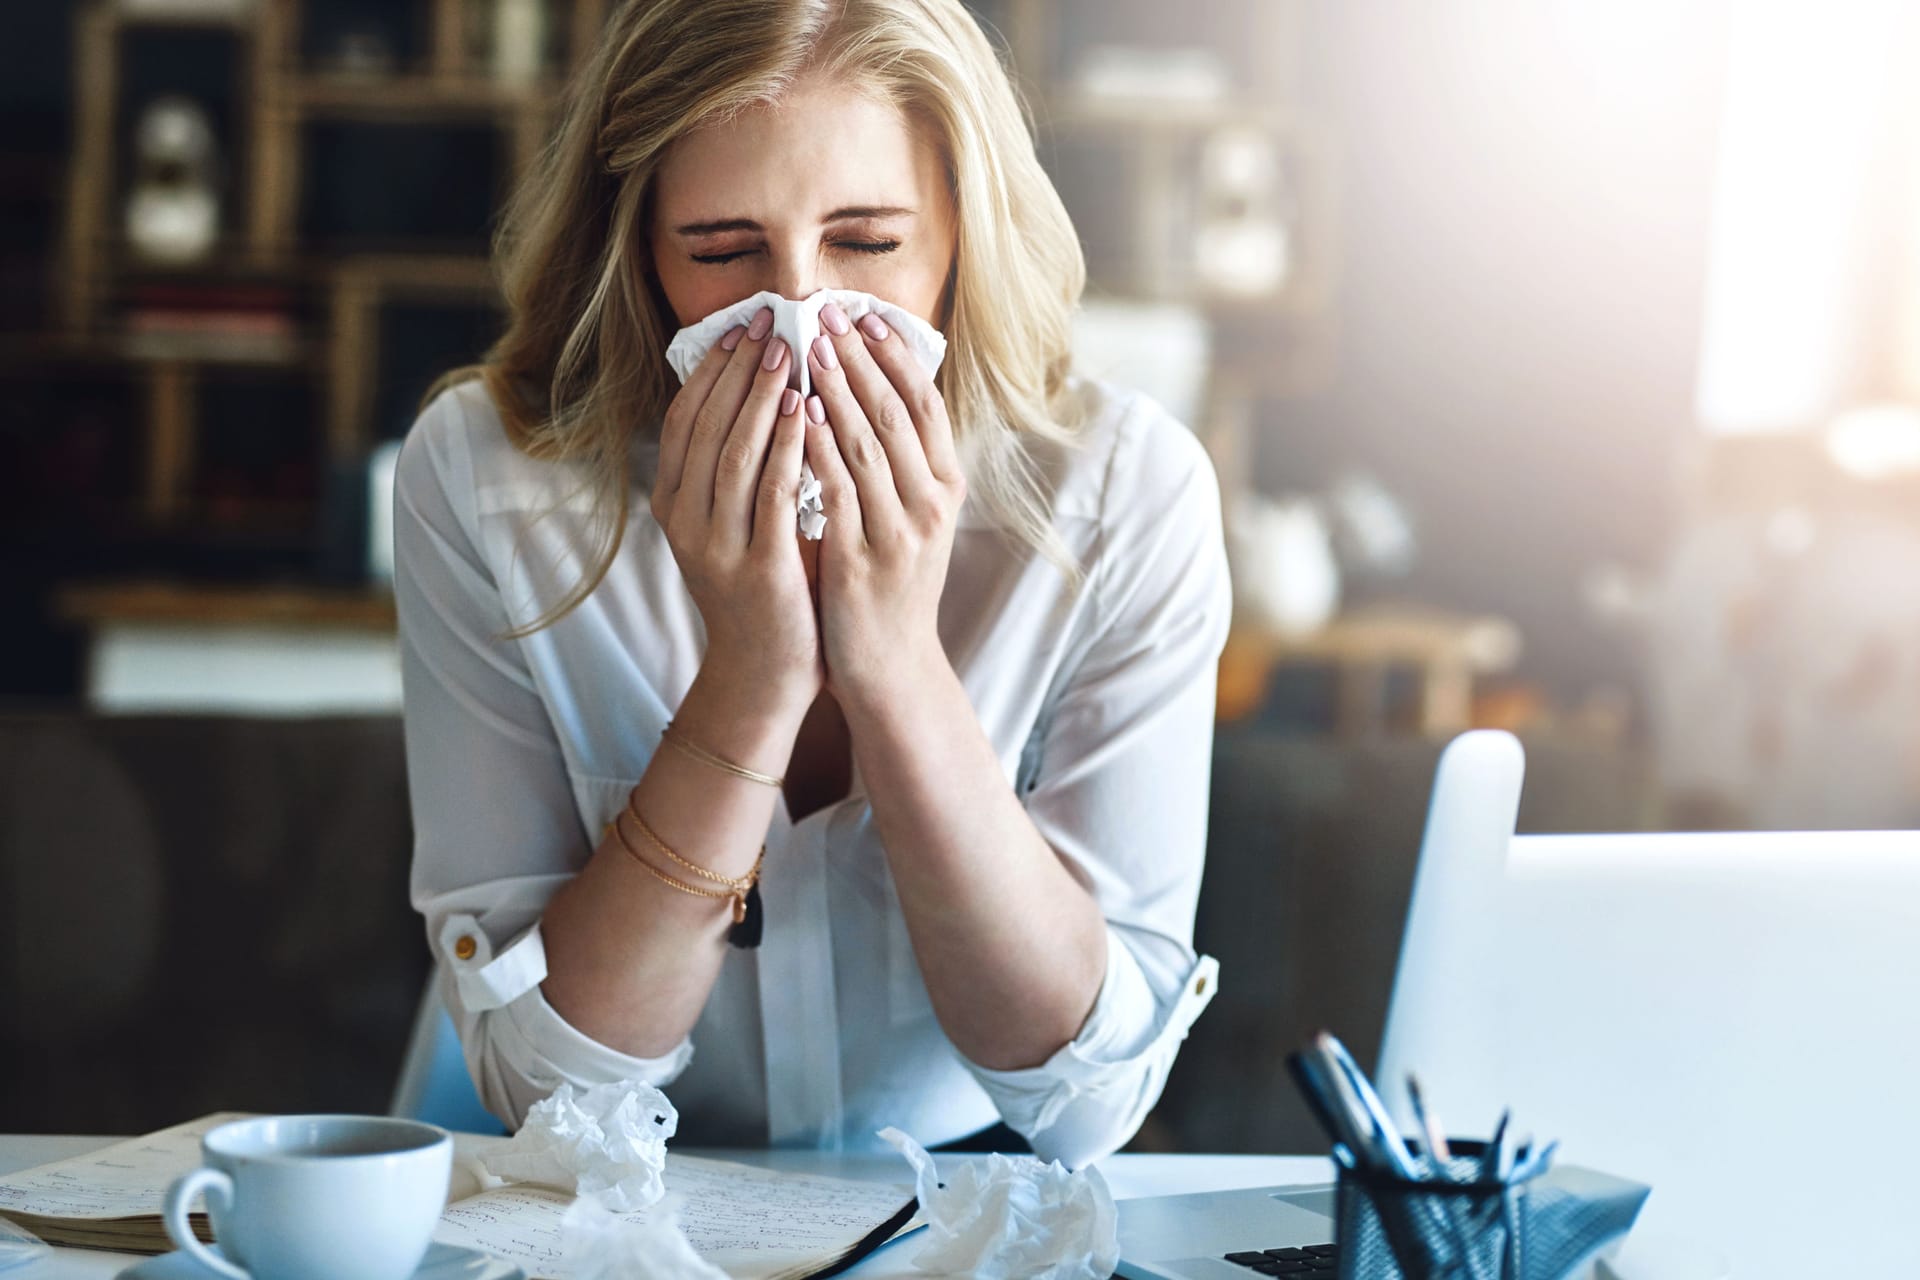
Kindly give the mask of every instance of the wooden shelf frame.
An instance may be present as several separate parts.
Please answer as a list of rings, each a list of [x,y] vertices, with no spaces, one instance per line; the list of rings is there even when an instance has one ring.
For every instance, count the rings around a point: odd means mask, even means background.
[[[138,489],[138,517],[158,528],[184,528],[193,516],[188,493],[198,432],[198,385],[203,368],[225,366],[312,371],[326,399],[320,418],[327,458],[346,464],[369,445],[378,363],[378,307],[392,299],[498,300],[487,259],[431,253],[407,256],[316,254],[305,249],[297,225],[303,179],[302,128],[308,120],[344,118],[384,123],[485,121],[505,134],[509,181],[521,182],[553,129],[563,80],[595,54],[613,0],[545,0],[562,47],[562,66],[525,81],[493,80],[475,58],[467,0],[410,0],[427,6],[429,44],[424,66],[405,74],[361,77],[308,69],[299,46],[305,0],[261,0],[230,13],[124,12],[115,0],[81,0],[74,17],[75,146],[67,174],[64,217],[50,271],[53,331],[0,340],[0,363],[18,366],[43,359],[118,365],[132,369],[145,411],[146,467]],[[133,29],[223,29],[240,39],[231,174],[239,195],[238,217],[205,262],[184,267],[145,263],[129,253],[114,210],[124,35]],[[187,282],[271,281],[312,299],[333,325],[324,345],[305,335],[279,353],[254,352],[216,340],[160,345],[109,329],[104,316],[119,282],[145,279]]]
[[[1336,365],[1340,329],[1336,305],[1342,266],[1341,166],[1333,131],[1301,107],[1309,0],[1266,0],[1247,9],[1248,36],[1266,55],[1259,97],[1243,92],[1216,101],[1082,95],[1067,81],[1071,68],[1054,69],[1061,42],[1058,0],[1002,0],[998,24],[1042,144],[1056,150],[1091,143],[1125,142],[1135,211],[1132,279],[1099,281],[1101,295],[1194,307],[1210,315],[1216,327],[1257,326],[1284,338],[1285,358],[1220,363],[1214,374],[1223,384],[1213,399],[1224,405],[1245,397],[1287,398],[1312,393],[1325,387]],[[1295,176],[1291,266],[1285,283],[1270,295],[1250,296],[1191,287],[1170,252],[1192,151],[1211,133],[1244,128],[1266,135]]]
[[[364,255],[342,261],[334,272],[330,308],[327,445],[330,458],[343,462],[361,455],[369,447],[379,373],[379,312],[385,303],[402,300],[484,304],[500,298],[492,264],[488,258]]]
[[[1242,91],[1216,101],[1086,95],[1070,84],[1071,67],[1055,67],[1061,43],[1059,0],[1000,0],[995,17],[1042,150],[1123,143],[1133,212],[1130,278],[1090,280],[1089,298],[1187,306],[1205,315],[1215,340],[1198,420],[1190,424],[1214,460],[1227,504],[1252,487],[1256,416],[1262,402],[1308,397],[1326,390],[1337,373],[1342,332],[1338,295],[1343,259],[1340,147],[1332,129],[1306,109],[1303,94],[1310,0],[1268,0],[1246,7],[1247,37],[1264,55],[1258,96]],[[1267,136],[1287,169],[1293,203],[1289,271],[1281,287],[1265,296],[1214,292],[1198,286],[1174,253],[1193,154],[1210,133],[1244,128]],[[1256,344],[1239,340],[1247,332],[1261,335]]]
[[[120,103],[121,38],[127,31],[139,28],[216,28],[236,31],[245,50],[241,67],[235,70],[242,86],[241,102],[251,103],[259,91],[263,25],[270,23],[271,4],[264,4],[243,19],[197,14],[174,18],[123,12],[109,0],[89,0],[76,13],[74,53],[74,151],[68,174],[66,204],[52,284],[56,325],[69,337],[92,333],[106,274],[107,245],[120,243],[119,230],[110,228],[108,205],[114,190],[116,148],[113,133]],[[242,149],[257,166],[258,140],[251,110],[241,111]],[[260,185],[252,166],[242,175],[251,213]]]

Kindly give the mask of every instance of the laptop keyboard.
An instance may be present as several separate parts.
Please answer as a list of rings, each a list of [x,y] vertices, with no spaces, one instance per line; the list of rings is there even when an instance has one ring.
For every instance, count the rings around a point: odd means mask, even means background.
[[[1296,1276],[1306,1280],[1335,1275],[1338,1269],[1338,1247],[1332,1243],[1300,1247],[1276,1248],[1262,1251],[1241,1251],[1224,1254],[1225,1260],[1249,1268],[1258,1274],[1272,1276]]]

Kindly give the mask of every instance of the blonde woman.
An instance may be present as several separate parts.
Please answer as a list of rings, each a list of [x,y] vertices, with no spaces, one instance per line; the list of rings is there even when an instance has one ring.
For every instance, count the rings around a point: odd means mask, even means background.
[[[1083,287],[1084,262],[1001,61],[960,0],[627,0],[570,93],[557,134],[507,212],[497,245],[511,325],[480,366],[451,373],[430,391],[398,462],[395,549],[415,840],[413,887],[479,1096],[510,1127],[561,1082],[648,1081],[670,1092],[688,1143],[865,1148],[890,1123],[934,1146],[988,1133],[1078,1167],[1125,1144],[1156,1100],[1186,1029],[1213,993],[1213,964],[1190,945],[1204,846],[1216,662],[1230,613],[1215,473],[1192,434],[1149,397],[1070,372],[1070,318]],[[788,352],[762,316],[728,334],[681,387],[663,357],[675,330],[764,289],[799,300],[824,287],[856,289],[903,306],[947,335],[948,357],[930,380],[896,333],[828,311],[814,349]],[[793,511],[803,457],[823,483],[825,538],[799,538]],[[793,360],[809,360],[815,396],[784,392]]]

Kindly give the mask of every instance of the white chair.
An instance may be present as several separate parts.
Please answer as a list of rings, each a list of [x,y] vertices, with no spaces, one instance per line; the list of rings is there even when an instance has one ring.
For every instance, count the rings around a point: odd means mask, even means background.
[[[1909,1226],[1920,1124],[1920,832],[1515,836],[1502,856],[1470,844],[1434,845],[1419,869],[1381,1057],[1379,1084],[1397,1099],[1412,1068],[1452,1133],[1484,1136],[1503,1106],[1513,1105],[1517,1129],[1562,1139],[1562,1159],[1649,1182],[1655,1188],[1618,1268],[1624,1275],[1824,1275],[1885,1277],[1914,1274],[1920,1249]],[[1725,1265],[1668,1265],[1683,1256]]]
[[[420,1002],[389,1112],[393,1116],[423,1120],[456,1131],[497,1135],[505,1132],[503,1124],[481,1104],[464,1059],[457,1034],[440,996],[435,974],[429,976]]]

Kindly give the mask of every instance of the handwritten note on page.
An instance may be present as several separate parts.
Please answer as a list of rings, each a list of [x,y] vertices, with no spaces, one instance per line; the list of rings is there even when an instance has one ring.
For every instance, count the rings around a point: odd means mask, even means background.
[[[899,1212],[913,1196],[913,1187],[774,1172],[736,1163],[668,1153],[666,1187],[683,1198],[678,1220],[695,1250],[738,1280],[790,1280],[819,1271],[845,1255]],[[199,1140],[208,1130],[248,1113],[217,1113],[74,1158],[0,1177],[0,1213],[18,1219],[53,1243],[156,1253],[169,1247],[158,1217],[169,1183],[201,1163]],[[573,1194],[534,1185],[492,1185],[474,1172],[475,1154],[506,1139],[457,1134],[450,1199],[435,1238],[495,1254],[546,1280],[567,1280],[571,1270],[561,1253],[559,1224]],[[198,1233],[210,1239],[204,1212],[193,1215]],[[621,1217],[643,1221],[646,1211]]]
[[[206,1132],[231,1119],[244,1118],[244,1113],[216,1113],[94,1152],[0,1178],[0,1211],[64,1219],[110,1219],[158,1214],[170,1182],[201,1163],[199,1140]]]
[[[903,1207],[912,1196],[912,1187],[774,1172],[740,1164],[669,1153],[665,1175],[667,1189],[684,1197],[679,1222],[695,1251],[737,1280],[774,1280],[811,1273],[850,1250]],[[559,1221],[573,1197],[569,1193],[517,1184],[472,1195],[448,1206],[435,1239],[482,1250],[518,1264],[530,1274],[550,1280],[567,1280],[569,1270],[559,1248]],[[648,1210],[619,1216],[629,1221],[645,1221]]]

